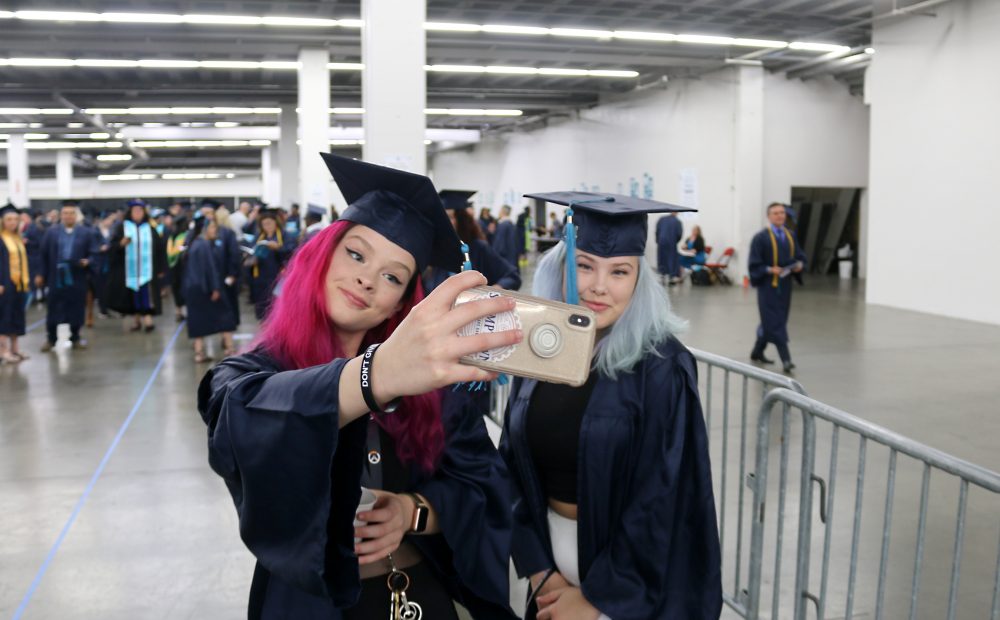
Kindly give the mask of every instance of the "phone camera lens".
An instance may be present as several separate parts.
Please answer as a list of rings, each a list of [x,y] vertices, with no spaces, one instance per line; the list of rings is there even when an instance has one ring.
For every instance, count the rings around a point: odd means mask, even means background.
[[[575,314],[570,316],[570,324],[580,327],[587,327],[590,323],[589,317],[582,315]]]

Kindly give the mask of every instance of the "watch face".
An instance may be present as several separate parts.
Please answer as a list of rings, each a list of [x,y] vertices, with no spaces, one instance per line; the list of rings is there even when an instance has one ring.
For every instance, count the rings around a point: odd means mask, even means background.
[[[414,530],[416,532],[422,532],[426,529],[428,514],[428,509],[423,506],[418,506],[415,512],[414,521],[415,519]]]

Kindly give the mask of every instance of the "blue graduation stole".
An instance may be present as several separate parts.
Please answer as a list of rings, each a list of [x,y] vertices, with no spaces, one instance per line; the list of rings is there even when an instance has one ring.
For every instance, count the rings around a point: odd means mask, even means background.
[[[124,235],[133,241],[126,248],[126,288],[138,292],[142,286],[152,281],[152,233],[150,225],[145,222],[138,226],[128,219],[124,224]]]

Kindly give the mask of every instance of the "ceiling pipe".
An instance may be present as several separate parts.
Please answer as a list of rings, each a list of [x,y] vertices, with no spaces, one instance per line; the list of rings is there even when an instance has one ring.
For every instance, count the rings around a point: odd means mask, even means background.
[[[54,93],[52,98],[65,107],[73,109],[75,115],[90,124],[95,128],[113,137],[122,132],[107,126],[99,115],[94,115],[86,113],[83,109],[67,99],[59,93]],[[125,146],[139,161],[132,159],[124,169],[128,169],[138,163],[144,163],[150,160],[150,157],[145,150],[134,145],[131,139],[123,137],[121,140]]]

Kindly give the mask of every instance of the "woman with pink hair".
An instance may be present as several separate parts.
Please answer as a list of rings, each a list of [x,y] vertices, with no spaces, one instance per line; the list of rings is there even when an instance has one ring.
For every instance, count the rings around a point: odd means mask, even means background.
[[[520,331],[459,338],[456,330],[477,318],[513,308],[508,297],[453,306],[459,292],[486,282],[478,272],[458,273],[424,299],[419,275],[429,264],[457,272],[462,259],[458,240],[429,178],[325,154],[326,163],[350,205],[340,220],[304,244],[292,258],[253,350],[226,360],[207,374],[199,387],[199,409],[209,429],[209,463],[226,482],[239,514],[241,538],[257,559],[249,600],[249,618],[296,618],[353,619],[385,617],[393,600],[407,613],[437,619],[457,618],[454,602],[460,602],[478,618],[512,618],[507,602],[510,517],[506,470],[486,431],[483,416],[466,390],[440,390],[455,383],[491,380],[493,374],[458,362],[463,355],[519,343]],[[372,509],[357,511],[364,486],[378,497]],[[405,594],[391,597],[390,587]]]

